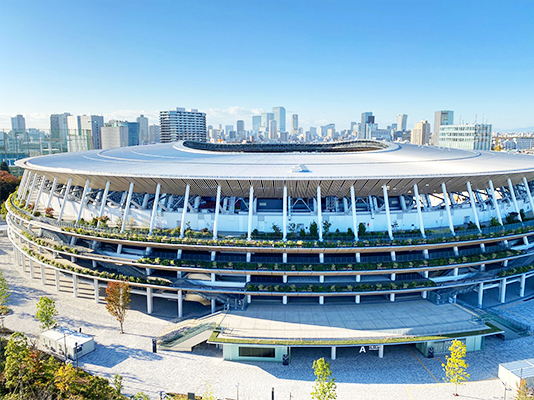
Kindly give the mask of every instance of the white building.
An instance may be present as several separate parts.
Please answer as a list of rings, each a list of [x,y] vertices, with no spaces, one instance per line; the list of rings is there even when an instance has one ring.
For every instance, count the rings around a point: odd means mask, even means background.
[[[450,110],[444,110],[435,112],[434,129],[434,133],[432,139],[432,144],[438,146],[440,141],[440,127],[447,125],[453,125],[454,121],[454,112]]]
[[[101,127],[104,125],[103,116],[89,115],[91,116],[84,115],[80,116],[67,116],[68,134],[68,151],[71,152],[82,151],[101,148]]]
[[[101,128],[102,138],[102,149],[108,149],[128,146],[128,132],[129,134],[128,126],[124,123],[113,123],[105,126]]]
[[[140,115],[136,120],[138,124],[139,128],[139,144],[143,145],[151,143],[149,140],[149,123],[148,119],[144,115]]]
[[[190,140],[203,142],[207,142],[206,114],[198,111],[197,109],[192,109],[186,112],[185,108],[176,108],[176,110],[162,111],[160,113],[160,130],[161,142],[164,143],[172,142],[182,140]]]
[[[422,145],[429,144],[430,138],[430,125],[427,120],[423,120],[420,122],[415,124],[414,128],[411,132],[411,144]]]
[[[492,136],[492,124],[465,124],[463,125],[446,125],[440,127],[439,140],[439,146],[459,149],[472,150],[491,150]]]
[[[161,140],[160,135],[160,126],[158,125],[150,125],[149,128],[149,139],[148,139],[150,144],[159,143],[160,143]]]

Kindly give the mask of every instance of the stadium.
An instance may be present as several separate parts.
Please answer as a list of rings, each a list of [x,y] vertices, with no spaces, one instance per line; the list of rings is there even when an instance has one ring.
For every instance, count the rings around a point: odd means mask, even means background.
[[[503,333],[499,326],[486,323],[477,313],[455,304],[460,295],[472,293],[479,309],[484,307],[484,292],[498,292],[499,301],[505,303],[510,293],[523,298],[531,288],[534,224],[533,214],[534,160],[531,156],[400,144],[368,140],[319,144],[211,144],[190,141],[33,157],[16,162],[25,171],[19,189],[7,202],[9,235],[21,273],[74,295],[90,293],[97,303],[102,301],[102,290],[113,280],[128,280],[134,295],[146,299],[146,313],[158,313],[158,307],[174,303],[177,317],[182,318],[193,304],[201,304],[220,319],[198,319],[192,333],[180,342],[185,348],[201,341],[222,345],[225,359],[280,361],[297,347],[329,347],[333,359],[339,346],[375,350],[382,358],[385,346],[412,343],[427,357],[444,350],[451,338],[462,338],[470,351],[482,349],[485,336]]]

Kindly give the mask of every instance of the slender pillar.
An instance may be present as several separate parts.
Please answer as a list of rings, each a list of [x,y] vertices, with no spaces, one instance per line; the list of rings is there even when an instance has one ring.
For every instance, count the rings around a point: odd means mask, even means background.
[[[287,252],[284,252],[282,255],[282,261],[283,263],[287,263],[287,259],[288,255],[287,257]]]
[[[146,297],[147,303],[147,312],[148,314],[152,314],[153,310],[153,288],[149,287],[147,289],[147,299]]]
[[[391,293],[389,296],[389,300],[392,302],[396,301],[395,300],[395,293]]]
[[[287,303],[287,295],[283,295],[285,296],[282,296],[282,302],[285,306]]]
[[[379,358],[383,358],[384,356],[384,345],[379,345],[378,348],[378,356]]]
[[[507,280],[508,279],[504,278],[500,281],[499,292],[500,303],[505,303],[506,293]]]
[[[320,275],[319,277],[319,281],[320,283],[324,283],[324,277],[325,279],[324,275]]]
[[[529,202],[531,206],[531,210],[533,214],[534,212],[534,201],[526,177],[523,177],[523,184],[525,188],[527,195],[529,199]]]
[[[284,185],[283,190],[283,237],[283,241],[287,241],[287,187],[288,186]]]
[[[161,188],[161,186],[158,182],[156,189],[154,201],[152,209],[150,224],[149,231],[149,235],[152,235],[153,229],[154,229],[155,221],[157,213],[158,206]]]
[[[98,279],[95,278],[93,281],[94,292],[95,302],[97,304],[99,304],[99,284]]]
[[[218,221],[220,210],[221,187],[219,184],[217,187],[217,192],[215,206],[215,212],[213,230],[213,240],[217,239],[218,233]],[[250,203],[249,205],[249,215],[250,213]]]
[[[41,283],[44,286],[46,284],[45,273],[45,268],[43,264],[41,264],[40,267]]]
[[[455,236],[455,235],[452,216],[449,203],[450,199],[449,199],[445,183],[442,183],[442,188],[447,215],[448,215],[449,227],[450,230],[452,235]]]
[[[500,209],[496,195],[494,187],[492,180],[489,180],[490,191],[491,193],[493,205],[496,212],[497,218],[498,221],[500,225],[503,225],[503,222]]]
[[[251,262],[251,255],[253,255],[249,252],[247,252],[246,255],[246,262]]]
[[[108,193],[109,193],[110,181],[107,181],[105,187],[103,195],[101,199],[101,202],[99,212],[99,218],[103,218],[102,217],[104,213],[105,207],[106,206]],[[96,226],[99,227],[101,222],[99,219]]]
[[[216,251],[211,251],[210,255],[210,259],[211,261],[215,261],[216,257]]]
[[[89,190],[89,180],[86,180],[80,204],[80,206],[77,217],[76,222],[76,224],[80,221],[83,210],[84,205],[87,194]]]
[[[30,274],[30,278],[33,279],[34,279],[34,273],[33,262],[31,258],[28,258],[29,264]]]
[[[50,189],[49,197],[47,201],[46,207],[44,208],[49,208],[51,204],[52,199],[54,195],[57,184],[57,177],[55,177],[53,181],[51,191]]]
[[[324,296],[319,296],[319,304],[322,305],[324,304]]]
[[[183,238],[184,236],[185,221],[187,213],[188,207],[189,198],[190,190],[190,185],[188,184],[187,183],[185,192],[184,203],[182,213],[182,218],[180,228],[180,238]]]
[[[178,290],[178,317],[181,318],[183,317],[183,292],[182,290]]]
[[[134,183],[132,181],[129,186],[129,189],[126,202],[124,214],[122,224],[121,231],[119,232],[123,233],[125,229],[127,221],[129,216],[129,212],[131,204],[131,200],[133,192]]]
[[[321,195],[321,189],[320,185],[318,186],[317,187],[317,209],[318,223],[318,227],[319,241],[323,241],[323,225],[322,216]]]
[[[423,291],[422,290],[421,295],[423,299],[427,299],[428,295],[428,292],[427,291]]]
[[[34,190],[38,175],[35,173],[32,181],[28,195],[25,202],[25,206],[29,206],[28,205],[31,199],[32,193],[33,195],[33,190]]]
[[[55,279],[56,291],[60,292],[60,283],[59,276],[59,272],[57,269],[53,271],[55,271]]]
[[[211,312],[212,314],[215,313],[216,309],[216,301],[217,300],[213,299],[211,301]]]
[[[523,222],[522,221],[522,218],[520,214],[520,210],[518,205],[515,193],[515,191],[510,178],[507,179],[509,188],[512,198],[514,206],[514,208],[517,213],[519,221]]]
[[[520,285],[520,297],[524,297],[525,296],[526,278],[526,274],[522,274],[521,276]]]
[[[283,283],[287,283],[288,281],[288,277],[287,275],[283,275]],[[251,276],[249,275],[247,275],[247,282],[251,281],[250,280],[249,277]]]
[[[467,187],[469,195],[470,203],[475,221],[475,223],[479,231],[481,230],[480,225],[477,209],[476,202],[476,200],[473,193],[471,184],[468,180],[467,185]]]
[[[62,220],[62,216],[67,202],[70,189],[72,182],[72,178],[69,178],[62,203],[61,202],[61,207],[60,212],[58,217],[58,221],[60,221]]]
[[[25,170],[23,174],[22,178],[17,191],[17,197],[20,199],[23,194],[27,184],[28,178],[28,177],[30,173],[29,171]]]
[[[354,236],[355,240],[358,240],[358,229],[357,218],[356,209],[355,192],[353,184],[350,189],[351,199],[352,216],[353,228]]]
[[[331,349],[331,358],[332,360],[336,360],[336,346],[332,346]]]
[[[393,240],[393,235],[391,223],[391,218],[390,211],[388,194],[386,185],[383,185],[383,192],[384,200],[386,215],[387,222],[388,234],[391,240]]]
[[[43,175],[39,189],[35,203],[34,210],[35,211],[36,211],[38,206],[41,195],[43,191],[44,186],[46,181],[46,175]]]
[[[360,304],[361,299],[361,295],[356,295],[355,298],[355,302],[356,304]]]
[[[423,238],[426,238],[426,234],[425,232],[423,218],[422,214],[421,205],[418,188],[417,184],[414,184],[414,193],[419,222],[419,227]]]
[[[73,294],[76,299],[78,296],[78,276],[74,274],[72,274],[73,286]]]

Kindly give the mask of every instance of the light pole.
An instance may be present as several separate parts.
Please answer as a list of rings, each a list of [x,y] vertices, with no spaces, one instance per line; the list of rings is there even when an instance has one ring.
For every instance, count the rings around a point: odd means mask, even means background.
[[[236,400],[239,400],[239,382],[237,382],[236,386],[236,390],[237,394],[236,395]]]

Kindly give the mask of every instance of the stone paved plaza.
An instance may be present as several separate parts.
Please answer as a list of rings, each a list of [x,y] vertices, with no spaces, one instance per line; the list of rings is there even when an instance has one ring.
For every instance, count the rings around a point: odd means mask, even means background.
[[[160,390],[185,393],[190,392],[203,393],[206,383],[211,384],[217,397],[236,399],[239,390],[239,400],[271,399],[271,391],[274,386],[276,399],[309,399],[315,377],[311,366],[314,359],[324,357],[329,361],[330,349],[293,349],[291,366],[272,363],[239,363],[222,360],[222,351],[206,345],[201,346],[192,353],[165,352],[151,353],[151,339],[170,327],[175,311],[175,302],[161,301],[155,309],[168,310],[168,315],[148,315],[144,313],[144,302],[135,298],[125,323],[126,334],[119,335],[117,322],[107,313],[103,302],[95,304],[90,293],[84,299],[84,291],[80,289],[80,297],[75,299],[71,293],[66,291],[56,292],[53,285],[42,287],[39,280],[32,281],[14,269],[10,243],[4,238],[0,238],[0,265],[12,290],[10,306],[13,312],[5,321],[7,327],[25,332],[30,336],[38,336],[38,324],[34,317],[38,296],[50,296],[56,301],[60,325],[82,330],[95,337],[98,349],[80,360],[81,366],[91,372],[110,377],[118,373],[124,377],[125,390],[129,395],[142,390],[156,400]],[[392,400],[397,399],[416,400],[453,399],[453,386],[443,383],[442,356],[427,360],[412,346],[387,347],[383,360],[377,357],[376,352],[360,353],[358,348],[338,348],[337,359],[330,363],[338,385],[338,399]],[[487,339],[484,351],[468,353],[467,359],[472,382],[460,388],[461,397],[468,399],[503,399],[504,387],[497,378],[498,363],[534,357],[534,336],[504,342],[495,338]],[[509,312],[532,313],[525,301],[506,307]],[[528,295],[533,295],[531,286]]]

